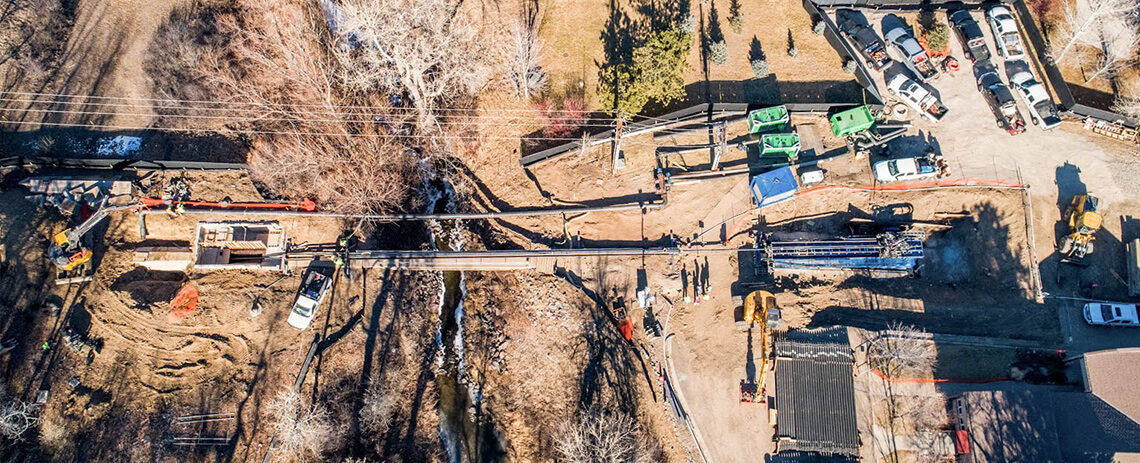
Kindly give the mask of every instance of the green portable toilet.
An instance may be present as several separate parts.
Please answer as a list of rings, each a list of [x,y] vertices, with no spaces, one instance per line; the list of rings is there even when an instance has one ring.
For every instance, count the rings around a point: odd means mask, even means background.
[[[874,124],[874,119],[871,114],[869,106],[864,105],[858,107],[836,113],[830,117],[830,122],[835,136],[839,137],[843,137],[865,131],[871,128]]]
[[[788,111],[785,105],[780,105],[749,111],[747,119],[749,132],[753,134],[769,130],[784,130],[788,124],[790,119]]]
[[[789,162],[797,159],[800,148],[800,137],[795,133],[786,133],[782,134],[766,134],[761,136],[760,145],[760,157],[773,156],[786,157]]]

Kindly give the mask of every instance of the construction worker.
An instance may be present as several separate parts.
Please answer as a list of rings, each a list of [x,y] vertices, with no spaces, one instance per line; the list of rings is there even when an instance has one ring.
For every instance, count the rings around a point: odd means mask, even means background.
[[[50,340],[46,340],[43,344],[42,346],[42,350],[46,351],[50,350],[51,346],[50,345]]]
[[[337,270],[344,266],[344,259],[338,254],[334,254],[332,258],[332,260]]]

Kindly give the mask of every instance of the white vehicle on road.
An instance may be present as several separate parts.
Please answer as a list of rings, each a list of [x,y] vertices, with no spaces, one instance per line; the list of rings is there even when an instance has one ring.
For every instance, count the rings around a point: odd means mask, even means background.
[[[1061,119],[1057,110],[1044,87],[1040,82],[1036,81],[1031,72],[1023,71],[1010,76],[1010,83],[1029,110],[1031,122],[1046,130],[1052,129],[1061,123]]]
[[[1084,319],[1091,325],[1140,327],[1140,319],[1138,316],[1137,304],[1133,303],[1097,302],[1085,304],[1083,311]]]
[[[937,176],[939,172],[937,165],[927,156],[921,156],[919,157],[891,159],[877,162],[873,166],[873,171],[875,179],[880,182],[904,181],[928,178]]]
[[[929,91],[903,74],[900,73],[891,78],[887,85],[889,91],[900,98],[903,102],[933,122],[938,122],[946,114],[947,110],[935,96]]]
[[[1006,6],[995,6],[986,11],[986,19],[995,37],[996,46],[1000,55],[1007,60],[1019,60],[1025,58],[1025,49],[1020,37],[1015,18]]]
[[[287,322],[292,326],[301,330],[305,329],[310,325],[320,306],[326,297],[332,285],[332,277],[324,273],[325,269],[311,268],[306,273]]]

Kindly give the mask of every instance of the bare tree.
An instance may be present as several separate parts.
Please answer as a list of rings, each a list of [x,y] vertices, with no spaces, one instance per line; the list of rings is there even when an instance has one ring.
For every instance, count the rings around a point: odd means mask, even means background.
[[[555,449],[561,460],[570,463],[647,463],[659,460],[659,450],[645,437],[644,432],[630,416],[622,414],[605,414],[594,408],[576,419],[563,423],[556,438]]]
[[[280,393],[267,407],[274,427],[278,450],[299,459],[315,458],[335,446],[340,436],[340,431],[333,423],[327,410],[320,406],[305,406],[300,395],[292,390],[287,390]]]
[[[1134,0],[1078,0],[1074,2],[1065,2],[1062,12],[1063,16],[1058,28],[1056,37],[1062,41],[1052,47],[1051,54],[1055,61],[1062,62],[1072,51],[1081,46],[1101,49],[1105,41],[1106,35],[1116,35],[1116,29],[1128,24],[1134,24],[1138,2]]]
[[[335,53],[342,64],[342,79],[353,88],[363,91],[378,88],[397,93],[406,93],[418,112],[418,125],[423,128],[431,127],[435,108],[449,105],[451,97],[475,93],[488,82],[491,74],[490,61],[493,57],[476,27],[460,9],[446,0],[344,0],[340,8],[342,22],[336,32],[340,41]]]
[[[539,28],[542,20],[537,0],[524,0],[519,17],[510,26],[508,45],[509,77],[515,87],[516,95],[524,99],[529,99],[532,91],[540,89],[545,83],[545,75],[541,70],[538,64],[541,59],[544,44],[539,35]]]
[[[12,399],[8,399],[0,403],[0,434],[9,439],[15,440],[20,438],[39,421],[36,411],[36,404]]]
[[[379,381],[374,381],[368,387],[363,398],[362,407],[359,411],[359,416],[361,429],[372,435],[381,435],[387,432],[391,424],[397,405],[394,395],[388,392],[392,388],[382,387]]]
[[[379,115],[385,95],[364,95],[346,91],[337,76],[339,63],[319,38],[328,36],[325,15],[316,7],[278,1],[252,2],[244,8],[211,12],[210,17],[194,21],[209,24],[213,35],[200,50],[173,52],[186,59],[172,62],[155,62],[153,66],[192,67],[192,72],[179,70],[151,71],[152,76],[195,75],[194,85],[162,87],[160,91],[181,92],[170,96],[191,99],[215,99],[240,103],[239,118],[229,117],[215,130],[250,140],[249,162],[252,178],[279,196],[316,199],[323,209],[354,213],[383,212],[398,207],[419,180],[413,171],[416,156],[400,141],[404,129],[400,114]],[[167,124],[200,124],[200,120],[175,118]]]
[[[906,325],[899,322],[891,322],[886,330],[878,333],[876,338],[871,342],[868,351],[868,360],[871,365],[889,376],[897,376],[904,372],[915,372],[931,368],[934,363],[934,353],[930,341],[924,337],[925,331],[912,325]]]

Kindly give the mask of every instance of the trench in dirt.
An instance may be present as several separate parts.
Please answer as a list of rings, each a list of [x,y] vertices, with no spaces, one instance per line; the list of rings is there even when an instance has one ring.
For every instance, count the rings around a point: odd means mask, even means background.
[[[439,399],[440,435],[451,463],[506,461],[503,445],[493,423],[482,411],[478,397],[464,371],[465,346],[462,329],[463,311],[463,299],[465,295],[463,271],[443,271],[443,284],[437,336],[438,358],[437,382],[439,389]],[[430,228],[435,247],[442,250],[457,250],[462,247],[458,237],[457,222],[433,223]],[[447,213],[451,202],[451,190],[448,184],[433,184],[439,196],[431,210],[435,213]]]

